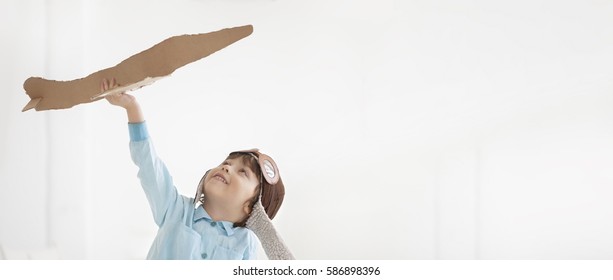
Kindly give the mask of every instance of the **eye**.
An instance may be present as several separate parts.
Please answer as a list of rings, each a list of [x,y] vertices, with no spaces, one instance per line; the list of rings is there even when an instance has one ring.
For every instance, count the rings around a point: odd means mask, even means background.
[[[239,170],[239,173],[243,173],[246,177],[248,174],[248,173],[246,169],[243,168]]]

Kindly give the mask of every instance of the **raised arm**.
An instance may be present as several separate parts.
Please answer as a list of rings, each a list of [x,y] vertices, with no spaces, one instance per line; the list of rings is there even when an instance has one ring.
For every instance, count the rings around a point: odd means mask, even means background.
[[[152,142],[149,137],[143,114],[135,97],[125,93],[118,93],[106,97],[107,101],[112,104],[123,108],[126,110],[129,122],[128,126],[130,134],[130,149],[131,157],[133,161],[139,169],[138,176],[151,208],[154,219],[157,225],[160,226],[164,223],[169,212],[175,211],[183,209],[184,202],[174,186],[173,179],[162,160],[158,157],[153,146]],[[101,90],[105,91],[117,86],[115,80],[110,80],[104,79],[101,83]]]

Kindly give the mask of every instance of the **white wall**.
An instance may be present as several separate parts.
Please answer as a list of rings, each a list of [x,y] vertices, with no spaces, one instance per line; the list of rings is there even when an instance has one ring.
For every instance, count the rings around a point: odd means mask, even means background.
[[[0,103],[0,186],[0,247],[7,251],[7,246],[24,251],[35,250],[47,246],[49,231],[48,217],[46,210],[48,206],[46,198],[48,191],[46,183],[49,175],[46,168],[47,162],[47,143],[46,114],[30,115],[21,114],[19,108],[24,100],[22,95],[21,80],[31,72],[45,72],[45,39],[46,31],[44,27],[45,12],[44,1],[12,1],[1,5],[0,33],[3,39],[0,48],[0,60],[3,64],[0,68],[0,81],[3,86]]]
[[[258,147],[274,157],[280,167],[287,190],[285,202],[274,223],[299,259],[613,259],[613,206],[607,201],[613,194],[613,115],[611,33],[613,5],[605,1],[440,1],[129,1],[30,1],[2,1],[1,81],[6,90],[0,94],[0,245],[6,258],[143,259],[156,230],[129,156],[125,113],[103,101],[63,110],[19,112],[28,100],[21,86],[26,77],[37,76],[60,80],[76,79],[112,65],[172,35],[207,32],[250,23],[255,33],[216,54],[177,70],[171,77],[135,92],[143,108],[158,152],[169,167],[180,192],[191,196],[203,171],[219,163],[231,150]],[[274,120],[274,133],[264,133],[262,120]]]

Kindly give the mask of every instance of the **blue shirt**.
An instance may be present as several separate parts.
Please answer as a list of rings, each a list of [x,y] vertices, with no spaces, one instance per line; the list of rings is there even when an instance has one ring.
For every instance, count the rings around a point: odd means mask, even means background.
[[[138,177],[144,190],[152,211],[153,217],[159,228],[146,259],[255,259],[257,252],[257,238],[251,230],[243,227],[234,227],[232,222],[226,221],[214,221],[200,204],[196,209],[193,198],[184,196],[179,194],[165,165],[157,156],[147,131],[146,124],[142,123],[129,123],[130,143],[130,149],[132,160],[139,168]]]

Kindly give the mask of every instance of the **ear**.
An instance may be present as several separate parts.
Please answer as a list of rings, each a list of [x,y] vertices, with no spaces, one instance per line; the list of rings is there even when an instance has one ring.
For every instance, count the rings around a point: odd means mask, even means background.
[[[250,204],[250,200],[246,201],[243,205],[243,210],[244,214],[249,215],[251,211],[250,206],[249,208]]]

